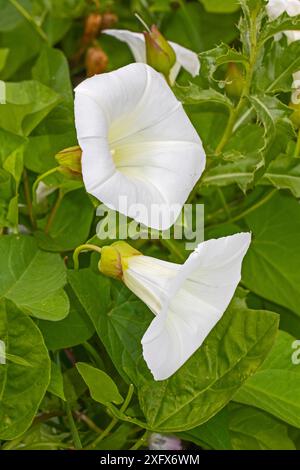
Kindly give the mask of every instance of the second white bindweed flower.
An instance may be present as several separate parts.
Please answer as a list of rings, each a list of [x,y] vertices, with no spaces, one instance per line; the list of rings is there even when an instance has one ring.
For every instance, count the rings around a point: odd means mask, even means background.
[[[102,248],[99,270],[106,275],[119,279],[149,307],[155,317],[142,339],[143,352],[144,358],[155,379],[160,380],[167,379],[177,371],[201,345],[210,332],[221,318],[234,294],[241,277],[241,264],[251,242],[251,233],[240,233],[235,235],[206,241],[200,244],[183,265],[164,261],[143,255],[125,242],[117,242],[110,246]]]

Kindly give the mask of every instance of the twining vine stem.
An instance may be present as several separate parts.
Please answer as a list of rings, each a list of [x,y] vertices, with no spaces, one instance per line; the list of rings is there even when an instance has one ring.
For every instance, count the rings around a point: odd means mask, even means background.
[[[31,225],[33,229],[36,229],[37,227],[36,221],[33,209],[32,201],[31,197],[29,181],[28,174],[26,168],[24,168],[23,173],[23,181],[24,193],[27,206],[28,210],[28,213]]]
[[[95,449],[98,444],[108,435],[118,422],[118,418],[114,417],[113,418],[109,424],[104,430],[90,445],[85,448],[86,450],[90,450]],[[132,384],[130,384],[127,395],[121,408],[120,409],[120,413],[124,413],[129,405],[134,391],[134,388]]]
[[[227,125],[223,135],[216,149],[215,154],[220,155],[231,136],[238,117],[239,117],[240,113],[244,107],[247,97],[249,94],[251,87],[252,80],[258,52],[257,42],[257,38],[256,21],[257,12],[254,13],[251,23],[251,27],[250,36],[251,40],[249,62],[246,68],[246,75],[245,82],[242,93],[238,102],[237,106],[231,109]]]

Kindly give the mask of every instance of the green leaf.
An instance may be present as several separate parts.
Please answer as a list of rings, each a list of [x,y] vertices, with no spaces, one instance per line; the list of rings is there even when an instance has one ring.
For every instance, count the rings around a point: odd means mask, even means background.
[[[14,83],[10,82],[6,84],[6,104],[1,105],[0,125],[3,129],[22,136],[28,136],[32,131],[47,115],[59,102],[59,95],[47,87],[36,81],[23,81],[25,82]]]
[[[62,288],[66,282],[66,275],[63,261],[58,255],[44,252],[38,250],[35,240],[31,237],[25,236],[21,237],[9,236],[2,236],[0,239],[0,262],[2,268],[0,274],[0,297],[4,297],[14,302],[24,312],[42,319],[57,320],[64,318],[68,314],[69,308],[69,302],[65,293]]]
[[[226,405],[240,385],[261,364],[272,344],[277,330],[278,321],[276,315],[270,312],[252,311],[244,308],[236,309],[229,309],[198,351],[184,365],[179,371],[168,380],[160,382],[154,382],[142,356],[141,339],[153,317],[144,304],[137,299],[129,290],[117,283],[108,283],[106,279],[87,269],[69,273],[69,280],[75,293],[94,323],[99,336],[120,374],[128,381],[132,381],[138,388],[139,399],[149,427],[164,432],[172,432],[190,429],[208,420]]]
[[[0,5],[1,19],[8,22],[4,27],[0,24],[0,43],[2,48],[9,49],[9,54],[4,68],[0,72],[0,77],[4,80],[10,79],[16,72],[21,70],[25,65],[37,55],[44,42],[43,40],[28,21],[21,17],[14,7],[10,5],[7,7],[11,9],[11,13],[16,14],[15,19],[10,24],[10,17],[4,15],[3,9],[6,8]],[[8,4],[7,0],[2,0],[6,5]],[[30,2],[27,0],[27,4]]]
[[[240,63],[247,67],[248,61],[248,57],[237,51],[226,44],[223,43],[218,46],[214,48],[207,51],[201,53],[199,57],[201,62],[201,75],[206,76],[209,81],[213,83],[216,82],[214,75],[218,68],[224,64],[233,63]]]
[[[184,433],[180,434],[182,438],[192,442],[201,447],[203,447],[203,445],[215,450],[227,450],[231,449],[231,439],[229,431],[229,418],[228,407],[225,407],[217,414],[208,421],[200,426],[190,430]]]
[[[54,48],[47,47],[45,46],[41,51],[39,56],[32,70],[32,78],[37,81],[50,88],[54,91],[63,96],[64,100],[72,104],[73,94],[69,68],[67,60],[62,51]]]
[[[85,190],[79,189],[65,195],[62,202],[57,211],[50,229],[47,236],[44,232],[36,232],[35,235],[41,248],[50,251],[67,251],[72,250],[87,240],[90,231],[91,225],[94,215],[94,208]]]
[[[78,362],[76,365],[78,371],[88,386],[90,392],[93,399],[99,403],[106,405],[109,403],[121,404],[123,401],[123,399],[119,392],[117,387],[113,380],[104,372],[86,363]]]
[[[193,105],[186,105],[185,108],[192,123],[202,140],[205,149],[208,155],[215,155],[215,150],[223,135],[228,121],[228,110],[222,105],[217,105],[214,103],[207,103],[198,107]]]
[[[66,400],[68,401],[70,405],[77,402],[78,398],[82,396],[87,390],[87,386],[78,371],[76,367],[72,367],[72,368],[65,371],[63,375],[64,392]]]
[[[244,192],[253,182],[255,173],[262,164],[262,158],[260,154],[260,150],[264,145],[264,131],[260,126],[253,124],[249,124],[238,129],[224,148],[222,161],[218,161],[207,170],[201,180],[202,185],[223,186],[227,186],[233,184],[237,184]]]
[[[266,360],[253,377],[249,378],[243,386],[237,393],[233,400],[262,409],[293,426],[300,428],[300,369],[299,365],[293,364],[292,356],[295,351],[293,345],[295,338],[285,332],[281,332],[278,336],[275,344]]]
[[[261,158],[254,156],[245,157],[241,154],[238,154],[239,158],[234,162],[223,163],[216,166],[206,172],[201,181],[202,185],[219,186],[221,187],[236,184],[246,193],[247,188],[252,184],[255,172],[261,165]]]
[[[0,164],[3,165],[4,161],[15,151],[23,145],[26,141],[26,139],[22,137],[16,135],[3,130],[0,127],[0,139],[1,143],[0,150]],[[1,107],[0,110],[2,109]]]
[[[238,17],[236,13],[224,15],[215,14],[206,12],[203,6],[196,2],[182,3],[180,7],[170,17],[164,31],[165,36],[170,40],[178,43],[197,52],[210,49],[222,41],[230,43],[234,40],[237,35],[237,30],[236,26]]]
[[[300,260],[299,242],[300,222],[300,206],[298,201],[278,192],[267,202],[251,212],[245,219],[248,227],[253,233],[252,243],[243,263],[243,282],[247,288],[259,295],[278,304],[288,308],[298,315],[300,314],[300,294],[299,290],[300,278],[299,266]]]
[[[54,156],[62,149],[73,146],[77,143],[74,120],[73,101],[73,94],[68,63],[63,53],[55,48],[44,47],[41,52],[37,61],[32,69],[32,77],[47,86],[60,95],[61,101],[57,107],[52,111],[34,131],[30,137],[25,152],[25,163],[28,168],[38,173],[42,173],[57,165]]]
[[[257,114],[258,119],[263,124],[265,131],[264,138],[265,136],[265,143],[262,149],[264,151],[273,140],[275,136],[275,130],[276,132],[275,123],[273,117],[270,110],[269,103],[265,101],[267,97],[250,96],[250,101],[254,108]]]
[[[52,361],[51,362],[51,375],[50,382],[48,387],[48,391],[53,394],[62,399],[63,400],[65,400],[64,388],[63,383],[63,376],[60,369],[57,364]]]
[[[0,365],[0,440],[6,440],[14,439],[26,431],[32,422],[48,386],[50,378],[50,362],[47,351],[41,334],[32,320],[21,312],[12,304],[1,300],[0,305],[0,337],[6,345],[6,349],[8,353],[21,358],[28,363],[30,367],[10,361],[5,364]]]
[[[260,178],[274,156],[271,147],[276,139],[278,128],[280,132],[285,118],[291,114],[291,110],[278,99],[276,97],[266,96],[251,96],[249,99],[255,110],[259,121],[263,124],[264,130],[264,145],[261,147],[260,152],[263,158],[260,170],[255,176],[256,180]],[[277,156],[276,152],[275,156]]]
[[[70,311],[67,317],[60,321],[55,322],[51,321],[39,320],[38,325],[44,337],[45,342],[49,350],[56,350],[74,347],[88,340],[95,332],[95,328],[71,289],[68,285],[66,289],[70,303]]]
[[[8,206],[7,215],[7,227],[12,227],[16,231],[19,224],[19,199],[18,195],[15,195],[10,201]]]
[[[231,100],[224,95],[218,92],[213,89],[204,90],[200,89],[197,85],[191,83],[189,86],[180,86],[178,85],[174,87],[174,91],[178,99],[184,104],[195,105],[199,105],[207,103],[214,103],[222,105],[231,110],[233,106]]]
[[[292,74],[300,70],[300,42],[298,41],[287,44],[281,41],[275,41],[270,44],[265,53],[263,60],[255,72],[254,80],[255,86],[260,92],[273,93],[286,92],[290,92],[292,88],[293,77]]]
[[[266,24],[263,29],[262,33],[259,39],[261,44],[262,44],[275,35],[282,32],[287,31],[296,30],[300,30],[300,15],[291,17],[285,12],[280,16],[276,19]]]
[[[6,200],[10,200],[13,196],[13,189],[12,178],[8,171],[3,170],[5,169],[0,168],[0,198]]]
[[[237,0],[200,0],[203,4],[206,10],[206,11],[214,13],[231,13],[237,11],[240,7],[239,1]]]
[[[1,17],[0,18],[0,31],[3,31],[13,29],[22,19],[22,18],[19,12],[15,9],[11,3],[6,0],[0,0]],[[29,5],[29,0],[26,0],[27,6]]]
[[[83,16],[86,6],[85,0],[52,0],[50,7],[53,15],[57,17],[75,18]]]
[[[271,162],[266,172],[258,184],[269,185],[276,187],[278,189],[289,189],[296,198],[300,198],[300,158],[293,158],[290,156],[283,155],[279,155],[278,158]]]
[[[229,415],[231,443],[234,450],[295,450],[295,446],[288,434],[288,428],[282,423],[271,416],[255,408],[233,404],[229,404]]]
[[[22,175],[23,169],[23,160],[24,148],[25,147],[21,146],[14,151],[7,157],[3,163],[3,168],[10,173],[13,177],[16,183],[16,184],[17,189]]]

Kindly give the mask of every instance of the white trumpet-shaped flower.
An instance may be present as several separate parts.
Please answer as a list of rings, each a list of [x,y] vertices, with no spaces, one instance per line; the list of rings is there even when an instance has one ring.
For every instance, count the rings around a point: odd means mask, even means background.
[[[266,5],[268,15],[270,19],[274,20],[285,12],[291,17],[296,16],[300,14],[300,0],[269,0],[267,6]],[[295,41],[300,40],[300,31],[294,30],[296,31],[290,30],[292,31],[285,31],[285,33],[291,43]]]
[[[142,255],[125,243],[119,242],[102,250],[100,269],[103,273],[123,280],[127,287],[141,299],[151,309],[155,317],[142,339],[143,352],[144,358],[155,379],[160,380],[167,379],[179,369],[200,346],[222,316],[234,294],[241,277],[241,264],[251,242],[251,233],[240,233],[235,235],[206,241],[200,244],[183,265],[168,262]]]
[[[198,75],[200,70],[200,63],[198,55],[194,52],[174,42],[168,41],[176,55],[176,62],[170,72],[170,82],[174,83],[182,66],[189,73],[194,77]],[[101,32],[111,36],[112,36],[127,44],[129,47],[133,55],[136,62],[146,63],[146,54],[145,39],[143,34],[126,30],[112,29],[106,29]]]
[[[161,74],[145,64],[134,63],[112,72],[94,76],[82,82],[75,90],[75,117],[78,141],[82,151],[82,173],[86,190],[109,207],[122,213],[149,227],[157,229],[168,229],[176,220],[188,196],[204,170],[206,158],[201,141],[185,112]],[[163,213],[160,217],[153,216],[153,209],[157,207],[163,207]]]

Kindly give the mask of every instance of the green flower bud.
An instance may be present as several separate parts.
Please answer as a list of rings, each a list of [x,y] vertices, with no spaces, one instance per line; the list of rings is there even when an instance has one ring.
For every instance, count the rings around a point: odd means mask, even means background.
[[[300,129],[300,104],[296,104],[291,102],[289,106],[294,112],[290,115],[290,119],[293,123],[296,128],[299,129]]]
[[[226,77],[226,91],[227,95],[233,98],[240,98],[241,94],[242,94],[245,83],[245,79],[243,74],[240,68],[237,64],[233,63],[229,63],[228,66]]]
[[[67,148],[58,153],[55,158],[59,165],[59,171],[64,174],[71,177],[80,178],[82,177],[81,161],[82,155],[82,150],[78,145],[73,147]]]
[[[126,270],[128,266],[128,259],[133,256],[142,255],[139,251],[135,249],[125,242],[121,241],[118,241],[109,246],[102,247],[101,254],[101,258],[98,265],[99,271],[105,275],[117,279],[122,280],[124,270]]]
[[[146,54],[147,64],[151,66],[156,70],[161,73],[169,80],[169,75],[172,68],[175,64],[176,60],[176,55],[173,49],[155,25],[152,25],[151,30],[144,33],[146,48]]]

